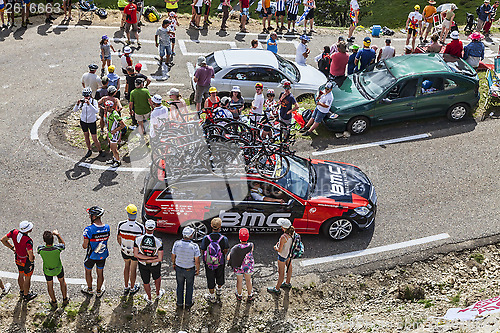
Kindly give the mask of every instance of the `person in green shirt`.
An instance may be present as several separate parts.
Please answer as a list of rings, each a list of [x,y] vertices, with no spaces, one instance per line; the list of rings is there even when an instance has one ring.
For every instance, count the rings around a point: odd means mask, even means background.
[[[151,110],[152,103],[150,94],[148,89],[144,87],[144,79],[138,77],[135,81],[136,88],[130,93],[130,101],[129,106],[131,117],[135,114],[135,118],[138,122],[139,132],[142,136],[146,134],[144,127],[144,123],[149,117]]]
[[[120,115],[116,109],[113,101],[109,100],[104,103],[108,128],[108,136],[110,149],[114,157],[105,163],[113,165],[110,166],[113,168],[118,168],[121,164],[118,149],[118,145],[121,140],[121,130],[126,127]]]
[[[53,309],[57,308],[57,302],[53,286],[53,279],[56,275],[60,284],[61,291],[63,298],[63,306],[66,306],[69,302],[67,294],[67,285],[64,278],[64,271],[60,256],[61,252],[65,249],[65,243],[58,231],[54,230],[55,231],[44,231],[43,235],[43,239],[46,244],[38,247],[37,253],[42,257],[43,263],[43,269],[47,285],[48,292],[51,299],[50,304]],[[54,236],[57,237],[59,244],[54,244]]]

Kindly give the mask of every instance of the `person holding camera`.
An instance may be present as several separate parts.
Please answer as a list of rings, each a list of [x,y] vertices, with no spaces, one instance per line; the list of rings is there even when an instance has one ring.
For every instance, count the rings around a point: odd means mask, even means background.
[[[99,110],[97,101],[92,97],[92,89],[89,87],[85,87],[82,92],[83,98],[77,101],[76,105],[74,107],[73,112],[76,112],[77,110],[81,110],[80,125],[84,134],[86,144],[88,151],[85,156],[85,158],[91,157],[92,152],[89,134],[89,130],[96,147],[99,151],[99,156],[102,156],[104,154],[101,147],[100,143],[97,137],[97,128],[96,124],[97,116]]]

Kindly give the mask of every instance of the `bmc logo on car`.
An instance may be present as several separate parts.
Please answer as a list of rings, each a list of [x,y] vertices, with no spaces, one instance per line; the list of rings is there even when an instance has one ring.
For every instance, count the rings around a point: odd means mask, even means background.
[[[227,212],[221,209],[219,216],[221,218],[223,227],[237,227],[235,226],[244,227],[279,227],[276,221],[280,218],[287,218],[291,217],[291,213],[273,213],[267,216],[262,213],[253,213],[245,212],[242,214],[235,212]]]

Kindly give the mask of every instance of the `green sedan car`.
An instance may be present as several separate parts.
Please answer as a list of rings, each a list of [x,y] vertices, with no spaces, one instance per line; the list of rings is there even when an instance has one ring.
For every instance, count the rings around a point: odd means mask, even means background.
[[[441,115],[446,115],[450,121],[459,121],[465,118],[471,109],[475,107],[479,100],[479,82],[476,71],[465,62],[460,59],[455,62],[445,62],[441,54],[414,54],[396,57],[382,61],[369,67],[362,72],[349,75],[340,88],[333,88],[334,100],[330,111],[339,117],[326,117],[323,122],[326,127],[332,131],[341,132],[347,130],[353,134],[361,134],[367,131],[370,126],[415,118],[420,118]]]

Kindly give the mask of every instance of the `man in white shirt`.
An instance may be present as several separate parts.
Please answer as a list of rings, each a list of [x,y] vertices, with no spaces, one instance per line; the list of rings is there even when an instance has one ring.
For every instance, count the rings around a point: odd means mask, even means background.
[[[379,53],[377,58],[377,62],[394,57],[395,55],[395,48],[391,46],[391,39],[386,39],[385,41],[386,45],[379,50]]]
[[[159,94],[155,94],[151,99],[152,103],[154,107],[153,111],[151,112],[150,123],[150,137],[153,138],[155,137],[162,121],[169,118],[169,111],[167,107],[162,104],[162,98]]]
[[[254,99],[252,103],[252,113],[255,115],[259,115],[257,116],[251,116],[251,123],[255,122],[256,123],[260,121],[261,116],[259,116],[263,114],[263,107],[265,99],[264,95],[263,94],[263,84],[261,83],[257,83],[255,84],[256,94],[254,95]]]
[[[303,136],[309,136],[319,125],[323,120],[329,113],[334,98],[332,93],[333,85],[332,81],[325,84],[325,92],[318,97],[317,105],[311,117],[305,127],[300,131],[303,132]]]
[[[94,64],[88,65],[89,71],[90,72],[83,74],[82,79],[82,84],[83,88],[90,87],[92,91],[92,96],[94,96],[97,91],[101,86],[102,82],[100,78],[96,73],[97,68],[98,70],[98,65]]]
[[[306,35],[301,35],[300,38],[299,38],[301,42],[297,47],[295,60],[298,65],[301,65],[306,66],[306,59],[309,55],[310,51],[306,44],[309,42],[310,38]]]

